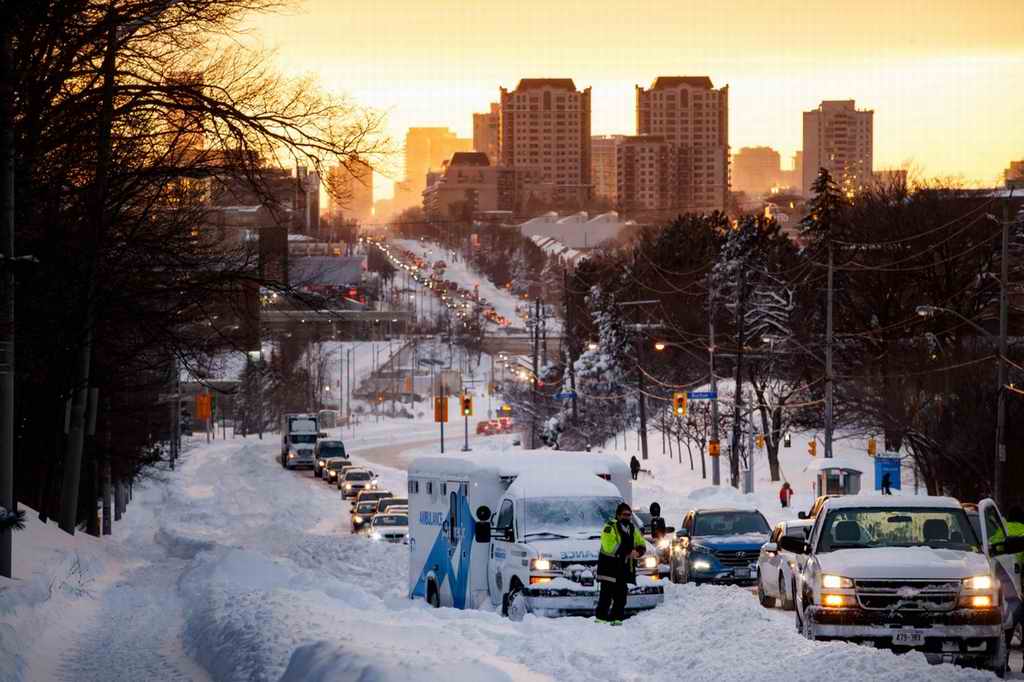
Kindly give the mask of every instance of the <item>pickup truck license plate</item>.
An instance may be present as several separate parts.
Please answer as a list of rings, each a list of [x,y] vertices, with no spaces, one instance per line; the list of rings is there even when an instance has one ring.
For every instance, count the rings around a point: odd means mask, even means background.
[[[895,645],[912,647],[923,646],[925,642],[924,632],[911,630],[897,632],[893,636],[893,644]]]
[[[734,576],[737,578],[746,578],[750,577],[750,568],[735,568],[734,571]]]

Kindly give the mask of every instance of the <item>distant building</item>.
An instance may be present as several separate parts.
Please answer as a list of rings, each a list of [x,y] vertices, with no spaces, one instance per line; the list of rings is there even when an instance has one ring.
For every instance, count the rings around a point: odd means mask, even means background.
[[[811,188],[821,168],[827,169],[837,183],[847,192],[854,192],[873,181],[873,111],[856,109],[854,100],[823,101],[817,109],[803,113],[803,178],[801,190],[806,195],[811,193]]]
[[[638,136],[650,135],[661,136],[675,148],[675,160],[673,210],[684,212],[706,212],[725,209],[729,194],[728,85],[715,90],[709,77],[657,77],[649,89],[636,85],[636,116]],[[632,198],[619,196],[619,203],[628,202]]]
[[[474,151],[486,154],[492,166],[499,164],[499,148],[500,104],[491,102],[489,113],[473,113],[473,147]]]
[[[432,170],[440,170],[443,163],[455,153],[472,151],[474,141],[459,137],[446,127],[412,127],[407,132],[405,144],[405,177],[403,183],[396,183],[394,200],[395,204],[394,210],[399,211],[419,204],[421,195],[426,183],[426,174]]]
[[[269,167],[261,169],[254,185],[248,178],[216,177],[211,180],[208,202],[211,212],[210,221],[223,226],[250,229],[273,226],[286,227],[290,232],[318,236],[320,228],[319,202],[320,184],[319,175],[303,166],[297,166],[294,171],[288,169]]]
[[[442,171],[430,174],[428,185],[422,194],[425,217],[432,220],[464,220],[468,222],[480,212],[513,211],[516,205],[516,171],[510,168],[490,165],[487,155],[481,152],[459,152],[443,165]]]
[[[554,203],[583,205],[591,197],[591,88],[577,91],[572,79],[542,79],[523,78],[512,92],[502,88],[499,112],[500,128],[500,161],[502,166],[531,172]]]
[[[1024,160],[1019,161],[1011,161],[1008,168],[1004,172],[1004,180],[1006,188],[1024,189]]]
[[[679,163],[679,147],[660,135],[625,136],[616,147],[617,188],[615,206],[621,212],[632,214],[652,212],[673,212],[684,203],[680,200]]]
[[[780,154],[771,147],[742,147],[732,158],[731,186],[733,190],[744,192],[751,195],[760,195],[768,192],[773,188],[778,186],[782,178]]]
[[[617,200],[617,161],[616,157],[618,143],[626,136],[620,135],[591,136],[591,180],[593,184],[593,196],[604,198],[615,204]]]
[[[330,213],[332,220],[355,220],[361,223],[368,223],[372,221],[373,211],[373,169],[369,164],[356,158],[346,166],[334,166],[329,170],[327,182]]]

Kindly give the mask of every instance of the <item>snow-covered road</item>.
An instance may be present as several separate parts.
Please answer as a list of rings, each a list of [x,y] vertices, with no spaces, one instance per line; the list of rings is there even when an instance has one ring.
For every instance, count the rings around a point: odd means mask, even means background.
[[[944,666],[929,666],[919,653],[902,656],[841,643],[810,643],[795,633],[791,614],[761,608],[750,592],[736,588],[667,585],[665,605],[612,629],[584,618],[542,619],[531,616],[517,624],[492,612],[433,609],[407,598],[408,552],[405,546],[379,544],[350,534],[346,501],[307,471],[285,471],[275,462],[277,440],[248,438],[205,443],[188,451],[177,471],[137,492],[125,521],[115,526],[117,537],[89,551],[106,553],[91,595],[68,605],[89,615],[75,627],[44,638],[52,656],[38,643],[25,656],[25,668],[11,679],[252,680],[644,680],[749,680],[774,679],[839,682],[869,680],[991,680],[987,673]],[[404,471],[380,465],[382,461],[404,464],[408,452],[432,449],[431,426],[382,423],[350,443],[354,456],[367,455],[387,488],[405,490]],[[0,610],[0,651],[4,651],[4,625],[30,621],[28,612]]]

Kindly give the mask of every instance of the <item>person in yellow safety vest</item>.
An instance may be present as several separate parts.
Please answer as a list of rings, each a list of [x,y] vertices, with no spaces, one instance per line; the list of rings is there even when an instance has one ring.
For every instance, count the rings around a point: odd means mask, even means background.
[[[640,531],[632,522],[632,512],[629,505],[623,502],[619,504],[616,510],[615,518],[609,519],[602,531],[600,540],[601,544],[596,574],[596,578],[600,583],[600,592],[596,612],[596,621],[601,622],[609,622],[614,625],[621,625],[627,600],[628,585],[636,583],[636,560],[645,553],[645,541]]]
[[[1007,516],[1006,530],[1009,537],[1024,537],[1024,510],[1016,506],[1010,509]],[[1014,622],[1015,628],[1024,623],[1024,603],[1021,603],[1018,607]],[[1021,571],[1024,571],[1024,551],[1016,556],[1016,560]],[[1022,664],[1022,672],[1024,672],[1024,664]]]

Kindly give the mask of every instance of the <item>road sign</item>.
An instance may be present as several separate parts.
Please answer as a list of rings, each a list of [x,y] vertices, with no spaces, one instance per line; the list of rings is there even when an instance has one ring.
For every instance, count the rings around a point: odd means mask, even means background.
[[[212,395],[208,394],[199,394],[195,396],[195,415],[197,420],[204,421],[210,419],[212,412]]]
[[[720,456],[720,445],[719,441],[715,440],[710,440],[708,445],[709,456],[716,457]]]
[[[439,396],[434,398],[434,421],[440,423],[444,423],[448,421],[448,400],[447,396]]]
[[[688,392],[687,397],[691,400],[710,400],[717,399],[717,392],[703,391],[691,391],[693,392]]]
[[[558,400],[564,400],[571,399],[576,397],[576,393],[572,391],[567,392],[563,392],[557,393],[554,397]]]
[[[508,404],[503,404],[500,408],[502,412],[507,413],[511,413],[512,411],[512,406]]]

